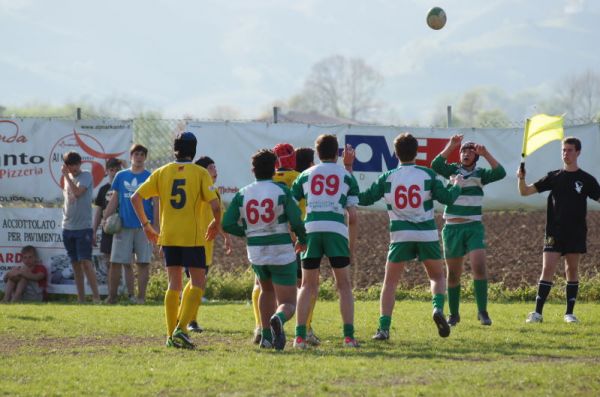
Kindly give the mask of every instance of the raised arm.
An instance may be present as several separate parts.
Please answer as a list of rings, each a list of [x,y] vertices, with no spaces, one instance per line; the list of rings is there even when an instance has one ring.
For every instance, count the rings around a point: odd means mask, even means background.
[[[519,192],[521,196],[528,196],[534,194],[538,192],[536,187],[534,185],[530,185],[526,184],[525,179],[526,172],[523,166],[518,168],[517,172],[518,186]]]

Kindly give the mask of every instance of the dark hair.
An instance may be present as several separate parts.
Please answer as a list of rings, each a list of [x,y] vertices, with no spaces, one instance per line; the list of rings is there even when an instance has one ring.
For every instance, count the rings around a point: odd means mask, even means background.
[[[581,150],[581,142],[578,138],[571,136],[564,138],[562,142],[564,144],[569,144],[574,145],[577,152],[580,152]]]
[[[68,152],[63,154],[63,160],[66,165],[73,165],[80,164],[82,163],[82,159],[78,152],[70,151]]]
[[[196,151],[197,140],[194,134],[190,132],[184,132],[178,134],[174,140],[174,153],[177,160],[190,159],[194,159]]]
[[[34,246],[30,245],[27,245],[21,248],[21,254],[30,253],[32,253],[36,258],[40,258],[39,257],[37,250]]]
[[[296,164],[295,171],[301,172],[309,168],[314,162],[314,149],[307,147],[303,147],[295,150],[296,156]]]
[[[262,149],[252,156],[252,161],[253,171],[255,175],[256,179],[268,179],[272,178],[275,172],[275,164],[277,160],[277,156],[269,149]]]
[[[203,156],[197,159],[195,163],[196,164],[204,168],[206,168],[210,165],[215,163],[210,157],[206,156]]]
[[[111,158],[107,160],[106,165],[106,169],[115,168],[122,168],[122,163],[120,159],[115,158]]]
[[[331,160],[335,159],[338,154],[338,150],[339,146],[337,138],[335,135],[327,134],[323,134],[316,138],[315,146],[320,160]]]
[[[130,156],[134,154],[136,152],[141,152],[146,156],[147,156],[148,150],[146,147],[140,144],[133,144],[130,149],[129,154],[130,152]]]
[[[397,136],[394,141],[394,147],[396,155],[401,162],[409,162],[415,160],[417,154],[418,144],[418,140],[409,133],[405,132]]]

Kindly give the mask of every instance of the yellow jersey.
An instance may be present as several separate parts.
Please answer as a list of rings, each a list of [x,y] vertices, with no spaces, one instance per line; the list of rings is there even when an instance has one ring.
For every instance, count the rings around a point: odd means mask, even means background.
[[[207,230],[210,223],[214,218],[210,204],[202,202],[200,211],[200,215],[201,231],[205,234]],[[209,266],[212,264],[214,239],[213,241],[206,241],[205,246],[205,251],[206,265]],[[217,191],[217,195],[219,200],[222,216],[224,214],[225,210],[224,206],[221,200],[220,196]]]
[[[155,170],[145,182],[136,191],[142,198],[159,197],[160,201],[160,232],[158,244],[164,246],[192,247],[205,245],[205,231],[201,230],[205,220],[202,219],[201,208],[202,202],[207,203],[218,198],[212,179],[207,170],[191,162],[172,162]]]
[[[284,183],[287,188],[290,189],[292,188],[292,184],[300,174],[297,170],[289,170],[285,168],[281,168],[275,171],[275,175],[273,175],[273,182]],[[300,207],[302,221],[306,215],[306,201],[307,200],[303,199],[298,202],[298,207]]]

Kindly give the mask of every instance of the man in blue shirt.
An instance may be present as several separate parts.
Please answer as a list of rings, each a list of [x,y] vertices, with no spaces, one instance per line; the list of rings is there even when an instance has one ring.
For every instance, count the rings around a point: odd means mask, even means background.
[[[118,209],[122,224],[122,230],[114,235],[111,255],[110,280],[109,303],[116,303],[118,286],[120,282],[121,270],[121,265],[130,266],[132,262],[134,253],[136,259],[138,286],[137,303],[144,303],[149,274],[149,265],[152,253],[152,246],[146,236],[129,198],[145,180],[150,176],[151,172],[145,169],[145,165],[148,149],[139,144],[134,144],[130,150],[131,167],[117,173],[111,187],[114,192],[104,213],[105,218],[114,213]],[[158,229],[158,204],[152,200],[144,200],[144,210],[149,221]],[[130,295],[133,295],[134,283],[132,272],[126,272],[126,281]],[[127,273],[131,274],[131,278],[127,279]]]

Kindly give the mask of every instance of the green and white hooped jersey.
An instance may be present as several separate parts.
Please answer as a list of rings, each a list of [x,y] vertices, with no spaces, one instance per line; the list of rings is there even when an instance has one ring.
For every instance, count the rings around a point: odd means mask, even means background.
[[[286,205],[295,204],[288,189],[270,180],[260,180],[248,185],[240,190],[235,196],[230,205],[232,212],[235,213],[235,207],[238,211],[236,219],[240,219],[247,241],[247,252],[249,261],[255,265],[286,265],[297,260],[288,228],[288,220],[285,209]]]
[[[434,210],[433,201],[436,200],[444,203],[453,202],[460,193],[460,187],[456,186],[447,190],[431,169],[411,164],[402,164],[397,168],[383,174],[365,192],[359,193],[359,205],[371,205],[381,198],[385,200],[390,221],[390,243],[409,242],[432,242],[439,241],[437,226],[434,219]]]
[[[345,207],[357,206],[359,189],[356,179],[342,166],[332,162],[325,162],[316,165],[302,172],[292,185],[292,194],[296,200],[306,199],[306,217],[304,221],[307,233],[322,232],[333,232],[348,238],[348,228],[345,221]]]
[[[458,218],[467,219],[474,221],[481,221],[482,217],[482,209],[484,193],[483,186],[490,183],[501,179],[505,177],[506,173],[503,167],[499,164],[496,168],[490,169],[476,167],[470,171],[462,167],[461,163],[455,163],[447,164],[445,160],[442,156],[438,155],[432,163],[432,169],[447,179],[452,175],[462,175],[464,179],[464,185],[462,188],[462,193],[454,203],[445,207],[443,218],[449,220]]]

